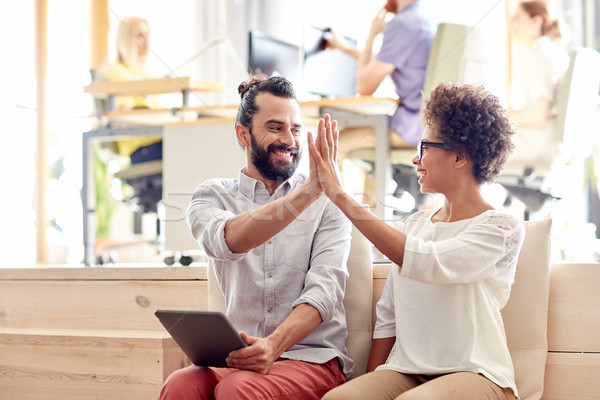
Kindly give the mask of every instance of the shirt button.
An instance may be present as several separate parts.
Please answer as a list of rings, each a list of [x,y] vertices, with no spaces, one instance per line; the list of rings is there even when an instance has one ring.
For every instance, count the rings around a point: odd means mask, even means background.
[[[267,278],[272,278],[273,274],[271,273],[267,273]]]
[[[270,238],[267,242],[267,244],[270,244],[268,245],[272,244],[272,240]]]
[[[267,310],[268,313],[271,313],[272,312],[272,308],[270,307],[268,307]]]

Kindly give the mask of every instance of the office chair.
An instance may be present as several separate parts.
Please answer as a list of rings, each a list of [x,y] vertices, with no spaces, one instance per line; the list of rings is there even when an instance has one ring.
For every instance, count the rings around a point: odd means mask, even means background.
[[[600,84],[600,52],[587,48],[576,48],[570,51],[570,66],[558,85],[557,98],[557,114],[555,118],[554,140],[559,150],[558,156],[535,160],[522,160],[509,158],[502,174],[497,180],[509,193],[508,202],[514,197],[521,201],[525,205],[524,218],[529,220],[531,213],[540,211],[547,202],[560,199],[550,189],[544,188],[546,180],[551,174],[553,169],[559,163],[567,164],[583,160],[591,154],[593,142],[592,135],[596,134],[597,97]],[[583,174],[583,166],[580,172]]]
[[[439,83],[444,82],[480,85],[484,84],[487,61],[487,47],[484,33],[481,29],[465,25],[450,23],[439,23],[428,59],[428,64],[423,87],[423,97],[426,98],[429,94]],[[408,148],[406,149],[391,149],[389,155],[393,173],[393,178],[397,186],[393,196],[399,197],[406,191],[415,199],[415,208],[408,213],[416,211],[422,204],[424,197],[420,192],[412,160],[416,154],[416,148]],[[348,157],[371,166],[375,163],[375,149],[359,149],[350,153]]]

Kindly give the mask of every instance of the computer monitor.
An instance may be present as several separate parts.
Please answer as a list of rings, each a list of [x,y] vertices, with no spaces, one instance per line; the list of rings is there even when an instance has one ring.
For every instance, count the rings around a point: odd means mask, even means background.
[[[304,39],[303,48],[304,52],[303,73],[303,87],[306,92],[328,98],[354,97],[355,93],[355,85],[357,64],[355,59],[339,50],[326,48],[326,43],[325,36],[330,34],[329,29],[325,29],[312,26],[307,26],[304,31]],[[354,46],[358,43],[354,39],[345,37]]]
[[[257,31],[249,31],[248,61],[249,71],[252,74],[262,73],[268,76],[283,76],[295,85],[300,84],[300,47],[296,45],[280,40]]]

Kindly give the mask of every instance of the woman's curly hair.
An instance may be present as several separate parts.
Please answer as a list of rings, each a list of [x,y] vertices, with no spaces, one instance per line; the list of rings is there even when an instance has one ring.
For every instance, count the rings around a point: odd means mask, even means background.
[[[506,161],[514,149],[511,137],[514,133],[514,127],[499,102],[498,98],[481,87],[444,83],[440,83],[430,94],[423,112],[424,123],[427,128],[431,129],[456,151],[464,151],[473,164],[473,173],[475,178],[479,183],[492,182],[500,173]]]

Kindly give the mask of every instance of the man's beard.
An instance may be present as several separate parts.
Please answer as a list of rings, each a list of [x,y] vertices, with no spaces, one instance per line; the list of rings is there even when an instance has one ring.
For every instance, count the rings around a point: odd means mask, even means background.
[[[395,14],[398,12],[397,8],[397,4],[395,0],[388,0],[384,8],[389,12]]]
[[[296,147],[288,147],[281,145],[270,144],[265,151],[263,148],[261,148],[250,131],[251,147],[251,162],[265,179],[282,182],[290,178],[295,172],[302,154],[300,150]],[[271,151],[278,150],[290,152],[292,155],[292,161],[288,163],[281,161],[277,161],[274,163],[271,159]]]

